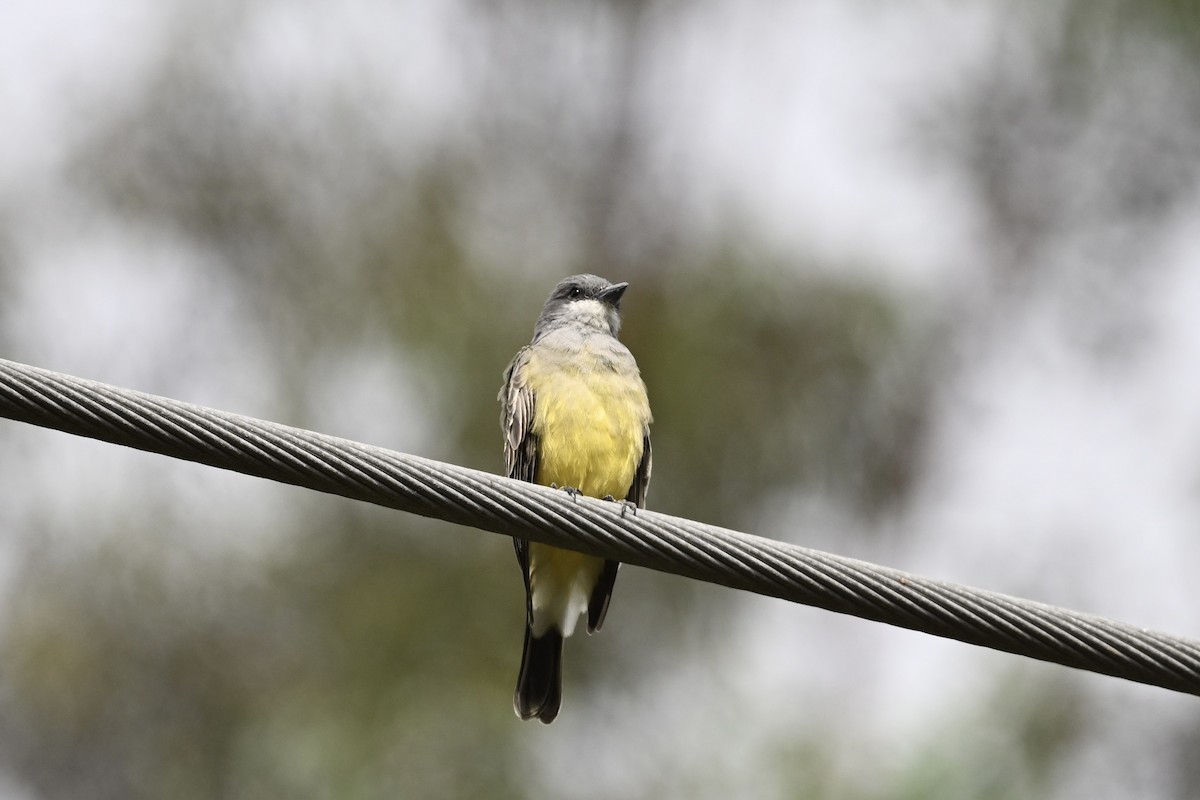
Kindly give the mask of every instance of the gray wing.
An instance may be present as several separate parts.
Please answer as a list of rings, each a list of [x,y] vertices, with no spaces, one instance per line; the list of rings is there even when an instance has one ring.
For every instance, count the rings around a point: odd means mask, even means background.
[[[519,351],[504,373],[504,383],[498,396],[501,407],[501,424],[504,440],[505,476],[529,482],[534,482],[537,469],[537,437],[531,431],[534,409],[534,396],[532,390],[522,380],[520,374],[528,358],[529,347],[525,347]]]
[[[520,373],[528,358],[528,347],[519,351],[505,371],[503,385],[498,396],[501,407],[500,419],[504,440],[505,476],[533,483],[537,470],[537,436],[531,432],[534,409],[534,396],[532,390],[521,380]],[[528,540],[514,536],[514,546],[526,588],[527,608],[527,626],[532,624],[532,597],[530,588]]]
[[[598,581],[589,598],[588,617],[588,632],[593,633],[602,626],[607,612],[619,566],[619,561],[607,560]],[[636,471],[633,482],[625,499],[640,508],[644,508],[652,466],[652,448],[648,429],[644,432],[643,453]]]
[[[644,433],[643,454],[635,474],[634,480],[626,497],[627,501],[632,502],[639,508],[644,508],[652,469],[652,447],[648,428]]]

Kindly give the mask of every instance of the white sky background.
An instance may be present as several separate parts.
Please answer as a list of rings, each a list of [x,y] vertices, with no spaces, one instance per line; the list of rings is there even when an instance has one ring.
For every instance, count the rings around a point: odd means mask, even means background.
[[[1133,355],[1116,365],[1096,361],[1080,341],[1070,298],[1047,293],[1034,303],[1011,306],[1005,319],[984,321],[959,351],[959,368],[940,398],[927,476],[910,511],[887,524],[914,531],[912,547],[853,553],[919,572],[1062,604],[1185,635],[1200,635],[1200,590],[1191,576],[1200,558],[1200,447],[1200,261],[1199,198],[1192,197],[1156,244],[1163,262],[1140,296],[1147,322]],[[985,243],[962,175],[912,152],[910,118],[989,58],[999,19],[990,5],[805,3],[764,11],[733,0],[714,0],[673,18],[658,31],[653,80],[639,101],[661,137],[653,143],[668,171],[681,177],[679,212],[698,236],[730,210],[779,248],[862,268],[932,308],[985,279]],[[4,356],[269,418],[272,398],[255,394],[256,352],[237,332],[217,328],[194,302],[234,304],[204,278],[203,258],[158,231],[143,231],[100,217],[66,188],[60,169],[79,132],[146,81],[176,8],[142,1],[50,4],[8,1],[0,14],[0,213],[17,221],[20,281],[0,306],[20,351]],[[918,749],[1009,669],[1043,678],[1051,669],[959,645],[766,601],[751,601],[739,645],[715,657],[716,671],[740,676],[729,704],[784,731],[818,716],[841,743],[872,754],[885,771],[908,747]],[[448,2],[437,13],[416,2],[392,11],[376,4],[264,8],[239,52],[266,98],[296,82],[320,86],[374,75],[411,135],[396,144],[418,155],[428,142],[456,134],[465,75],[461,10]],[[1125,740],[1154,742],[1195,713],[1188,697],[1079,675],[1109,724],[1063,780],[1059,797],[1157,797],[1164,789],[1129,763],[1155,757]],[[5,440],[46,458],[23,462],[23,504],[89,509],[128,477],[95,467],[105,453],[51,433],[4,430]],[[334,432],[371,440],[420,441],[419,425],[400,431],[366,427],[406,416],[381,414],[372,397],[407,397],[401,376],[366,357],[339,370],[364,388],[329,398],[327,415]],[[775,536],[806,530],[803,543],[840,553],[838,527],[854,523],[804,497],[781,499]],[[666,753],[663,732],[701,725],[682,699],[712,675],[697,669],[662,690],[681,699],[678,712],[622,745],[625,756],[638,751],[647,774]],[[285,502],[263,504],[261,488],[212,476],[243,515],[284,514]],[[182,370],[161,367],[198,330],[217,352]],[[729,758],[728,742],[701,735],[684,750],[690,758]],[[858,697],[813,697],[813,686],[838,685],[849,668],[863,686]],[[63,462],[88,477],[96,493],[63,497]],[[606,796],[645,776],[636,768],[573,796]],[[752,737],[742,740],[748,777],[756,770]],[[125,467],[146,478],[156,471],[150,460]],[[549,758],[547,780],[571,783]],[[6,486],[16,480],[12,463],[0,466]],[[554,727],[572,731],[568,715]]]

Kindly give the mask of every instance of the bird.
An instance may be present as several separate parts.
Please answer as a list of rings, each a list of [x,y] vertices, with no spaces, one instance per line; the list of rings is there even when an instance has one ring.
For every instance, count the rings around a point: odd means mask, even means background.
[[[622,502],[643,509],[653,464],[649,427],[652,419],[647,391],[634,356],[618,339],[621,322],[621,300],[629,283],[613,283],[594,274],[565,277],[555,286],[537,318],[531,343],[521,348],[506,369],[499,396],[506,476],[586,496]],[[524,642],[513,708],[522,720],[537,719],[548,725],[557,717],[561,704],[563,639],[573,634],[580,615],[586,614],[589,635],[602,627],[620,563],[514,537],[514,546],[527,593]]]

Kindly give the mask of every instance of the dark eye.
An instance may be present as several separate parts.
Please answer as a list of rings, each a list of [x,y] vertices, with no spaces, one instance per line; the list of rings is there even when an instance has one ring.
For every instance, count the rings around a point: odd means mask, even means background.
[[[575,300],[580,299],[583,295],[583,291],[579,286],[575,286],[570,288],[567,294],[568,299]]]

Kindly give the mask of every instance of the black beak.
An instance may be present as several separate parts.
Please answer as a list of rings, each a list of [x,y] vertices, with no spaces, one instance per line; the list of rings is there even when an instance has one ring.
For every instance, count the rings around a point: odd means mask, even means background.
[[[602,301],[615,306],[619,305],[622,296],[629,285],[627,282],[621,282],[610,286],[601,291],[598,296]]]

